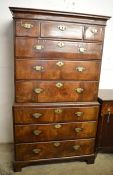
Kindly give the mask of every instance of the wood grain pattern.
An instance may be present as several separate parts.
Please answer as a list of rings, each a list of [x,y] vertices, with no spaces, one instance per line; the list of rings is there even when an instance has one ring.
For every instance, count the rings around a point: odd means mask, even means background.
[[[84,121],[97,120],[98,116],[99,107],[98,106],[78,107],[67,107],[65,108],[60,106],[60,107],[55,108],[51,107],[47,108],[38,108],[34,107],[30,108],[26,107],[22,106],[24,107],[14,107],[14,122],[17,124],[24,124],[35,123],[33,124],[40,123],[50,123],[63,122],[67,122]],[[33,114],[37,114],[38,113],[42,115],[38,118],[33,117]],[[61,113],[56,113],[55,111],[57,110],[61,110]],[[79,115],[78,117],[77,112],[81,113],[80,117]]]
[[[45,80],[60,80],[58,79],[67,80],[92,80],[97,81],[99,80],[100,70],[100,62],[98,61],[73,61],[55,60],[29,60],[17,59],[16,62],[16,79],[26,79],[30,80],[34,79]],[[40,70],[35,70],[36,66],[40,66],[44,69]],[[77,67],[78,68],[83,68],[83,71],[78,71]],[[58,66],[59,61],[62,65],[63,66]]]
[[[15,125],[15,139],[16,143],[29,142],[43,141],[62,140],[69,139],[86,138],[95,137],[96,135],[97,122],[93,121],[95,122],[84,122],[68,123],[64,123],[60,124],[60,128],[54,128],[59,124],[52,123],[54,124],[44,124],[36,125],[38,124],[32,125]],[[40,133],[39,135],[35,135],[34,132],[36,131],[40,131]],[[81,129],[78,133],[75,129],[77,128],[81,128]]]
[[[95,143],[95,139],[82,139],[80,140],[73,140],[53,142],[43,142],[39,143],[25,144],[16,144],[16,160],[22,161],[29,160],[46,159],[62,157],[67,157],[83,155],[87,155],[92,154],[94,149]],[[35,149],[40,149],[40,152],[37,154],[36,154],[32,151]],[[77,150],[75,150],[73,146],[76,146],[74,145],[78,145],[81,147]],[[60,143],[60,146],[56,147],[53,145],[56,143]]]

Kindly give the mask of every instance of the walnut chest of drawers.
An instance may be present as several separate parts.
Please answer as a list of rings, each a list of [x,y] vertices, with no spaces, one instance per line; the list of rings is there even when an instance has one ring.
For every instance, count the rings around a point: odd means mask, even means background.
[[[99,106],[97,99],[101,62],[104,36],[106,21],[110,18],[105,16],[90,15],[53,11],[19,8],[10,7],[10,9],[13,15],[14,23],[14,34],[15,56],[15,103],[13,107],[15,153],[14,170],[19,171],[23,167],[28,165],[68,160],[85,160],[89,163],[93,163],[95,158],[95,145],[97,126]]]

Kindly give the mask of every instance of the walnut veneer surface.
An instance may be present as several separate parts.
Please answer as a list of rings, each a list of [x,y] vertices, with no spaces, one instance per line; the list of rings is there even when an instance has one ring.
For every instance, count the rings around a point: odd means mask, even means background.
[[[13,107],[15,153],[14,170],[19,171],[23,167],[28,165],[53,162],[56,161],[85,160],[89,163],[93,163],[95,158],[95,151],[97,126],[99,106],[97,100],[99,81],[104,36],[106,21],[110,18],[105,16],[82,14],[63,12],[44,10],[10,7],[13,16],[14,24],[15,71],[15,103]]]

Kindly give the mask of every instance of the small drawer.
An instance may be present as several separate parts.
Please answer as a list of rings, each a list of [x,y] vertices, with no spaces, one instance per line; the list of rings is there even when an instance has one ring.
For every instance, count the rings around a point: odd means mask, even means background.
[[[24,36],[39,37],[40,35],[40,25],[38,21],[34,20],[29,20],[19,19],[17,20],[16,21],[16,25],[15,23],[16,27],[16,36]]]
[[[83,101],[95,101],[97,100],[98,90],[98,82],[96,81],[86,81],[88,82],[80,81],[16,81],[16,102],[35,102],[33,103],[42,102],[61,102],[66,101],[64,102],[78,101],[82,102]]]
[[[52,108],[54,107],[45,108],[27,107],[22,106],[24,107],[15,107],[13,108],[14,112],[14,123],[19,124],[42,123],[48,123],[65,122],[71,122],[82,121],[86,121],[97,120],[98,116],[99,107],[97,106],[79,107],[65,107],[67,108],[61,107]]]
[[[64,141],[48,142],[34,143],[24,144],[16,144],[15,147],[16,160],[19,161],[26,161],[33,160],[44,159],[59,158],[68,157],[84,155],[89,155],[94,153],[95,141],[95,139],[83,139],[79,140],[68,140]]]
[[[78,24],[73,23],[59,22],[41,22],[41,37],[60,38],[65,38],[78,39],[82,39],[83,35],[83,26]]]
[[[85,26],[84,35],[84,39],[87,40],[102,41],[103,41],[104,37],[104,27],[100,26]]]
[[[40,39],[32,38],[23,37],[25,38],[19,37],[17,37],[16,40],[16,48],[15,53],[17,58],[21,57],[24,58],[29,58],[33,57],[37,58],[52,59],[60,58],[67,59],[101,59],[102,51],[102,45],[99,43],[91,43],[79,42],[61,41],[44,40]]]
[[[113,101],[104,101],[102,105],[101,113],[102,117],[104,115],[113,115]]]
[[[91,121],[89,122],[85,122],[67,123],[60,123],[48,124],[44,124],[36,125],[38,124],[32,125],[16,125],[14,126],[15,134],[15,139],[16,143],[28,142],[45,141],[63,140],[70,139],[84,138],[88,138],[92,137],[92,138],[96,136],[97,124],[97,122],[95,121]]]
[[[62,80],[92,80],[97,81],[99,80],[100,70],[100,61],[73,61],[55,60],[28,60],[16,59],[16,79],[28,79],[51,80],[58,80],[62,78]]]

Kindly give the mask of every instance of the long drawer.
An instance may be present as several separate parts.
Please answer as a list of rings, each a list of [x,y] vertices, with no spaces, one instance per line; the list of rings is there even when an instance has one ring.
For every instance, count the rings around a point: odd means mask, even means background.
[[[98,61],[73,61],[55,60],[29,60],[17,59],[16,62],[16,79],[30,79],[55,80],[60,80],[58,79],[67,80],[93,80],[97,81],[99,80],[100,68],[100,62]]]
[[[48,107],[43,108],[39,107],[39,108],[33,106],[29,108],[30,107],[22,107],[18,106],[20,107],[15,107],[13,108],[14,114],[14,123],[19,124],[26,124],[35,123],[33,124],[40,123],[48,123],[65,122],[71,122],[82,121],[86,121],[97,120],[98,116],[99,107],[97,106],[79,107],[55,107],[57,108],[53,107],[46,108]]]
[[[102,51],[102,45],[99,43],[76,42],[64,41],[57,41],[32,38],[24,37],[17,37],[16,40],[15,56],[18,57],[23,57],[23,58],[27,57],[46,58],[60,58],[77,59],[101,59]]]
[[[29,142],[43,141],[62,140],[71,139],[86,138],[95,137],[96,135],[97,122],[95,121],[91,121],[89,122],[85,122],[67,123],[60,123],[48,124],[44,124],[36,125],[38,124],[32,125],[15,125],[15,139],[16,143]]]
[[[21,144],[16,144],[15,147],[16,160],[20,161],[35,160],[42,159],[46,159],[55,158],[76,156],[85,155],[89,155],[94,153],[95,141],[95,139],[83,139],[79,140],[68,140],[64,141],[48,142],[35,143]]]
[[[16,102],[61,102],[65,101],[69,102],[74,101],[95,101],[97,100],[98,88],[98,82],[89,81],[85,82],[81,81],[43,81],[16,81]]]

